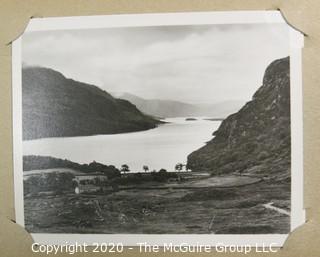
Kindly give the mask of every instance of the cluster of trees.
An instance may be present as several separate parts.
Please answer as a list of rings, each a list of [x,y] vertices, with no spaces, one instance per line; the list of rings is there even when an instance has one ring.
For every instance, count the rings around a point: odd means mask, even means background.
[[[176,173],[172,173],[171,171],[171,173],[164,169],[161,169],[157,172],[152,172],[151,175],[154,181],[161,182],[165,182],[170,178],[178,178],[178,175]]]
[[[177,163],[175,166],[175,171],[180,172],[182,171],[185,166],[186,169],[186,165],[181,163]],[[120,169],[120,171],[124,173],[125,174],[131,171],[130,170],[130,169],[128,165],[127,164],[123,164]],[[149,171],[150,170],[148,166],[143,164],[142,169],[145,173]],[[160,169],[159,172],[162,171],[167,171],[164,169]],[[156,172],[156,170],[151,171],[154,172]]]
[[[170,178],[178,178],[178,176],[176,173],[170,172],[164,169],[160,169],[161,170],[157,171],[154,170],[149,173],[141,173],[143,172],[134,173],[117,178],[115,178],[112,182],[112,184],[120,185],[141,184],[146,182],[150,182],[154,181],[159,182],[165,182]]]
[[[74,185],[74,180],[73,182],[74,175],[70,173],[64,172],[51,172],[49,173],[44,173],[40,175],[33,175],[28,178],[29,179],[24,180],[24,194],[35,193],[46,191],[53,191],[58,194],[62,193],[66,191],[73,191]]]
[[[123,176],[118,178],[113,181],[114,183],[123,185],[134,184],[138,184],[150,181],[164,182],[168,180],[170,178],[178,178],[177,174],[173,172],[169,172],[165,169],[160,169],[159,171],[153,170],[149,173],[150,169],[147,165],[142,165],[142,171],[144,171],[144,173],[140,172],[130,174],[130,176],[126,175],[130,172],[130,168],[128,164],[123,164],[120,169],[120,171],[125,175]],[[181,172],[186,165],[182,164],[183,163],[179,163],[175,165],[175,171],[177,172]]]

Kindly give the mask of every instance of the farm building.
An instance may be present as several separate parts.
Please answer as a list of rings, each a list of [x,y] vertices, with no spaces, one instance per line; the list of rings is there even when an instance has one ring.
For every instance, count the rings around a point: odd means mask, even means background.
[[[101,173],[94,173],[90,174],[76,174],[73,180],[75,183],[75,193],[78,194],[83,193],[98,192],[106,190],[109,187],[108,182],[108,177],[105,175]]]

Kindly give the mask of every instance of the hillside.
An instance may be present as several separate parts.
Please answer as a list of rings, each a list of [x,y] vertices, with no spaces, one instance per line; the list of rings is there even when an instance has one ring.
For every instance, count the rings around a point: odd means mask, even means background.
[[[188,167],[195,171],[201,171],[205,170],[215,174],[222,174],[234,172],[246,173],[277,178],[276,179],[290,181],[290,166],[291,162],[290,155],[291,140],[290,133],[290,88],[289,57],[273,61],[268,67],[265,72],[262,85],[253,96],[251,101],[247,103],[236,113],[231,115],[224,120],[217,131],[214,132],[214,138],[203,147],[188,156]]]
[[[157,117],[169,118],[174,117],[199,116],[203,116],[215,118],[225,118],[230,114],[240,109],[244,102],[235,100],[231,101],[220,102],[215,104],[194,104],[186,103],[178,101],[171,100],[155,99],[146,99],[129,93],[125,93],[119,96],[121,97],[119,98],[127,100],[136,105],[138,109],[147,114]]]
[[[80,164],[70,161],[66,159],[61,159],[48,156],[39,156],[30,155],[26,156],[23,156],[23,171],[25,172],[35,170],[43,170],[52,169],[67,168],[75,170],[80,172],[87,173],[93,173],[102,172],[110,178],[116,177],[120,176],[120,171],[115,167],[111,165],[107,165],[94,161],[88,164]]]
[[[150,117],[141,113],[134,105],[125,100],[113,98],[111,95],[95,86],[79,82],[65,77],[60,73],[51,69],[38,67],[25,67],[22,72],[23,116],[23,140],[47,137],[57,137],[82,136],[100,134],[112,134],[144,130],[154,128],[160,122]]]

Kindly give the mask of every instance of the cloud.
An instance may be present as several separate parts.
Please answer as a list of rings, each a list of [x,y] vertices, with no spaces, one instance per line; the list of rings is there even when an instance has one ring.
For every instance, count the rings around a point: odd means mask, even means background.
[[[267,25],[255,24],[256,25],[214,25],[123,28],[66,31],[32,32],[23,36],[23,59],[25,63],[53,68],[74,79],[97,85],[108,91],[115,92],[128,92],[148,98],[174,99],[189,102],[213,102],[234,99],[248,100],[261,84],[264,71],[267,65],[275,59],[284,57],[289,54],[288,36],[288,29],[286,25],[272,24]]]

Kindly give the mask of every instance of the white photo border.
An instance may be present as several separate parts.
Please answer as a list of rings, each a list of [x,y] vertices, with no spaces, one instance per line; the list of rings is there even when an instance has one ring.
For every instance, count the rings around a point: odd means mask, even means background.
[[[286,22],[279,11],[226,11],[224,12],[201,12],[179,13],[131,14],[91,16],[41,18],[31,19],[24,32],[58,30],[66,30],[104,28],[176,25],[188,25],[223,24],[278,23],[285,24]],[[242,234],[238,235],[232,234],[225,235],[207,234],[80,234],[53,234],[31,233],[34,241],[40,244],[53,244],[60,245],[76,243],[85,243],[89,244],[110,242],[121,243],[126,246],[136,246],[140,242],[145,242],[152,245],[160,245],[169,244],[178,245],[183,243],[191,245],[208,245],[215,246],[222,243],[226,245],[248,245],[259,247],[270,245],[277,247],[282,247],[289,234],[260,234],[254,235]],[[302,34],[288,25],[290,32],[290,66],[291,124],[291,232],[305,222],[305,211],[303,207],[303,111],[301,54],[304,40]],[[21,79],[22,59],[21,50],[22,40],[21,36],[12,44],[12,93],[13,115],[13,148],[15,204],[16,223],[24,227],[23,167],[22,134],[22,83]]]

